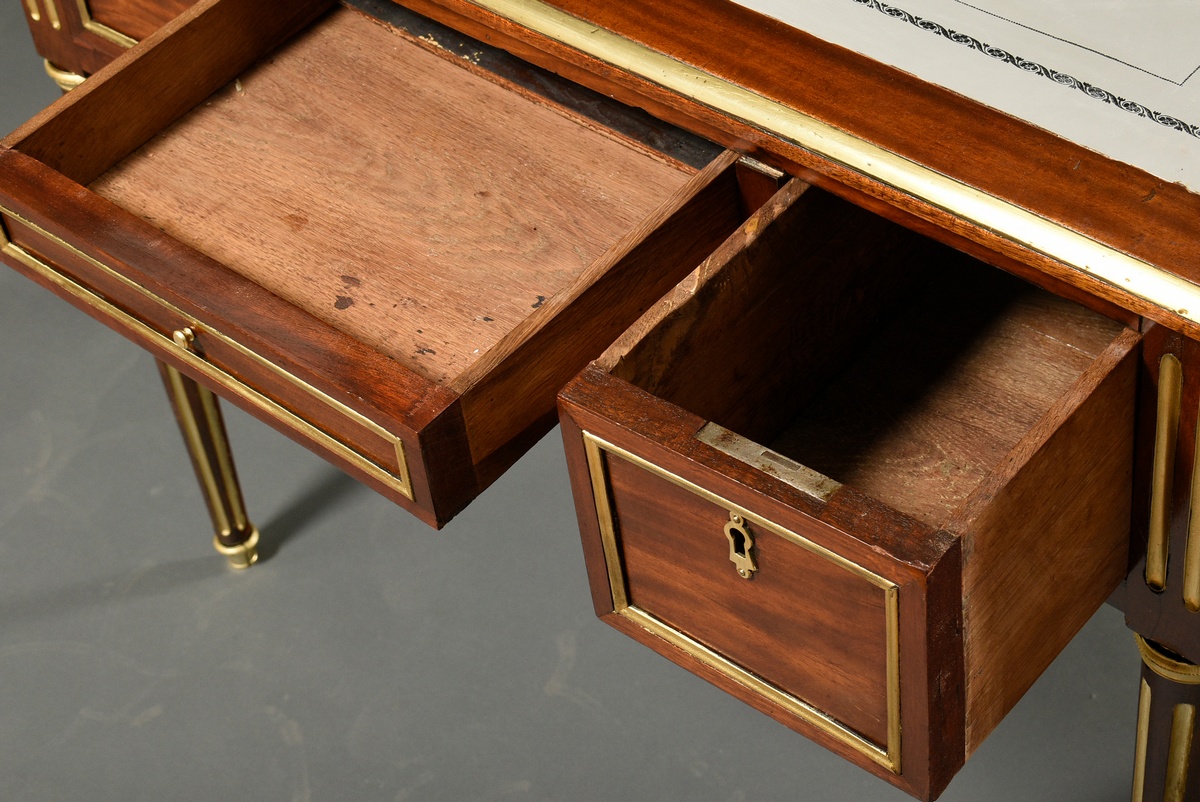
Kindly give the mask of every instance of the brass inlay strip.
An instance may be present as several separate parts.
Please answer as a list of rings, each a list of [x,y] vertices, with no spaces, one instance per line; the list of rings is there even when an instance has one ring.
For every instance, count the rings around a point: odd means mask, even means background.
[[[1164,802],[1185,802],[1186,797],[1187,777],[1193,741],[1196,710],[1192,704],[1179,704],[1174,707],[1167,763],[1167,772],[1165,785]]]
[[[1134,633],[1135,640],[1144,663],[1155,673],[1164,678],[1176,683],[1191,685],[1200,685],[1200,667],[1184,660],[1174,655],[1168,654],[1155,644],[1149,641],[1138,634]]]
[[[61,22],[56,3],[56,0],[44,0],[47,15],[52,27],[56,30],[61,30]]]
[[[1193,463],[1191,489],[1189,503],[1189,519],[1184,561],[1183,597],[1186,609],[1192,612],[1200,612],[1200,510],[1196,510],[1200,502],[1200,412],[1198,412],[1194,459]]]
[[[894,583],[835,553],[651,462],[585,431],[583,437],[615,612],[736,682],[859,752],[875,762],[896,773],[901,771],[899,588]],[[887,743],[883,747],[868,740],[802,699],[771,684],[649,613],[629,603],[606,466],[605,453],[618,457],[741,517],[745,520],[833,563],[884,591],[886,642]]]
[[[229,510],[232,517],[230,534],[246,531],[251,526],[245,509],[243,496],[235,478],[235,472],[227,438],[223,437],[214,437],[213,444],[219,474],[222,478],[224,487],[224,497],[229,505]],[[224,431],[215,395],[205,387],[198,385],[205,424],[210,432]]]
[[[1161,357],[1159,365],[1158,394],[1155,443],[1153,462],[1145,579],[1150,588],[1161,591],[1166,585],[1174,469],[1181,401],[1182,371],[1179,359],[1168,352]]]
[[[214,383],[233,393],[383,484],[412,500],[413,494],[404,445],[398,437],[364,416],[289,373],[236,341],[210,328],[204,328],[203,333],[216,339],[302,391],[394,445],[397,462],[395,472],[385,468],[276,402],[190,351],[176,348],[173,340],[75,281],[11,241],[0,224],[0,251],[21,263],[66,292],[146,338],[171,347],[177,357]],[[182,311],[66,242],[46,231],[1,205],[0,213],[9,216],[175,314],[187,318]]]
[[[112,28],[94,20],[88,5],[88,0],[76,0],[82,24],[85,29],[109,41],[126,48],[137,44],[137,40]],[[55,0],[46,0],[51,4]]]
[[[592,488],[595,501],[599,524],[602,534],[602,541],[614,610],[619,612],[628,606],[627,592],[623,576],[623,567],[619,548],[615,536],[615,522],[609,490],[610,486],[606,463],[596,440],[585,432],[584,442]]]
[[[751,126],[770,133],[836,163],[871,177],[887,186],[917,198],[1002,237],[1170,311],[1194,323],[1200,323],[1200,287],[1151,264],[1128,255],[1031,212],[838,129],[790,107],[583,20],[567,14],[540,0],[471,0],[474,4],[513,22]]]
[[[41,15],[37,0],[26,0],[26,4],[31,20],[35,22],[40,22],[41,18]]]
[[[1149,732],[1149,724],[1151,705],[1151,688],[1144,678],[1141,681],[1139,697],[1135,757],[1133,776],[1132,802],[1143,802]]]
[[[56,67],[47,59],[43,60],[45,72],[51,77],[64,93],[72,90],[82,84],[86,76]]]
[[[234,522],[230,520],[223,502],[217,477],[212,464],[207,458],[200,424],[197,420],[190,405],[182,374],[175,368],[167,365],[167,372],[174,406],[180,417],[188,450],[194,455],[202,489],[207,499],[218,533],[227,537],[233,534],[235,530]]]

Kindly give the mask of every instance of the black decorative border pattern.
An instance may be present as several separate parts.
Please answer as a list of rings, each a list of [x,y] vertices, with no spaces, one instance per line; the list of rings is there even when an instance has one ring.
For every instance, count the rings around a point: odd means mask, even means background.
[[[1151,109],[1137,102],[1114,94],[1102,88],[1013,54],[963,33],[949,29],[939,23],[916,16],[900,8],[875,0],[853,0],[853,2],[873,8],[891,17],[903,20],[925,31],[938,34],[947,39],[1028,72],[1040,75],[1062,86],[1079,90],[1091,98],[1108,103],[1138,116],[1152,120],[1164,126],[1200,139],[1200,125],[1191,124],[1166,114]]]

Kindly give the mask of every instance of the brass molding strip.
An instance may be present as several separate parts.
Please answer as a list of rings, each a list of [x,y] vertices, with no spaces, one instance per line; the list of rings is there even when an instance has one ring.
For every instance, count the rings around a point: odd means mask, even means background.
[[[593,493],[602,537],[602,541],[614,610],[619,611],[629,607],[624,578],[621,556],[615,535],[616,528],[612,507],[612,500],[609,494],[610,483],[606,465],[597,440],[585,431],[585,449]]]
[[[1154,673],[1166,679],[1176,683],[1188,685],[1200,685],[1200,666],[1191,663],[1167,653],[1155,644],[1149,641],[1135,632],[1134,637],[1143,661]]]
[[[470,0],[473,4],[615,67],[865,175],[1033,251],[1196,323],[1200,323],[1200,286],[1033,213],[840,130],[799,111],[564,12],[540,0]]]
[[[1196,440],[1197,450],[1194,457],[1189,505],[1188,531],[1184,559],[1183,597],[1185,606],[1190,612],[1200,612],[1200,514],[1196,508],[1200,501],[1200,413],[1198,413]]]
[[[1181,362],[1174,354],[1167,353],[1160,358],[1159,369],[1156,429],[1152,474],[1145,580],[1152,589],[1160,592],[1166,586],[1173,480],[1181,402],[1182,380]]]
[[[40,22],[42,17],[37,1],[38,0],[25,0],[30,18],[33,22]]]
[[[55,0],[44,0],[45,5],[48,18],[52,27],[56,30],[61,30],[61,20]]]
[[[235,532],[244,529],[247,523],[243,516],[243,521],[231,520],[222,496],[216,470],[207,457],[200,424],[194,415],[188,399],[183,374],[168,364],[166,368],[173,404],[180,417],[188,450],[193,455],[202,488],[215,523],[218,535],[229,537]],[[206,408],[205,415],[211,423],[211,416]],[[233,512],[235,520],[238,513]],[[235,488],[235,495],[240,495]]]
[[[47,58],[43,60],[44,69],[47,74],[59,87],[64,93],[68,92],[79,86],[87,77],[78,73],[62,69],[52,64]]]
[[[1132,793],[1131,798],[1132,802],[1143,802],[1149,734],[1149,724],[1151,705],[1151,689],[1147,681],[1143,678],[1141,682],[1139,697],[1136,742]]]
[[[901,772],[901,725],[899,641],[899,587],[894,583],[843,557],[720,496],[584,430],[583,437],[614,605],[615,612],[708,666],[897,774]],[[621,458],[706,500],[739,515],[746,521],[832,562],[883,591],[884,597],[886,640],[886,688],[888,732],[886,745],[882,747],[858,734],[811,704],[773,685],[646,611],[629,604],[604,453]]]
[[[180,360],[215,384],[240,397],[257,408],[412,501],[413,493],[404,444],[398,437],[364,416],[301,380],[232,339],[210,328],[192,327],[213,337],[304,392],[394,445],[397,461],[395,472],[376,463],[336,438],[192,352],[178,348],[172,339],[93,292],[11,241],[0,224],[0,252],[16,260],[59,288],[147,339],[164,346]],[[8,216],[79,257],[180,317],[189,319],[185,313],[98,261],[1,205],[0,214]]]
[[[77,0],[77,6],[84,29],[120,46],[128,48],[137,44],[137,40],[112,28],[94,20],[88,5],[88,0]],[[56,0],[47,0],[48,3],[52,3]]]
[[[1168,753],[1164,798],[1164,802],[1185,802],[1186,798],[1187,778],[1193,741],[1196,712],[1195,706],[1188,704],[1179,704],[1174,707]]]

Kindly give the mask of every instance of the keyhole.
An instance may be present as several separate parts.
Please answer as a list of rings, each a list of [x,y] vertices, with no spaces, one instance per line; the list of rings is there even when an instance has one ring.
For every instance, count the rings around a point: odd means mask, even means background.
[[[734,564],[738,575],[745,579],[750,579],[757,568],[754,558],[751,552],[754,546],[753,539],[745,527],[745,523],[742,517],[736,513],[730,512],[730,520],[724,525],[724,532],[729,542],[729,558]]]
[[[732,553],[744,558],[746,556],[745,541],[745,534],[743,530],[738,527],[730,527],[729,534]]]

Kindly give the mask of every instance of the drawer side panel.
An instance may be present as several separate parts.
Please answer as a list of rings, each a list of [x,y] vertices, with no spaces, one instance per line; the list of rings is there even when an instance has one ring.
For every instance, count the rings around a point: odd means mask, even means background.
[[[1017,465],[1016,474],[997,491],[981,487],[987,505],[964,532],[964,598],[967,693],[967,755],[978,746],[1112,592],[1125,574],[1130,527],[1137,333],[1124,331],[1008,459]]]

